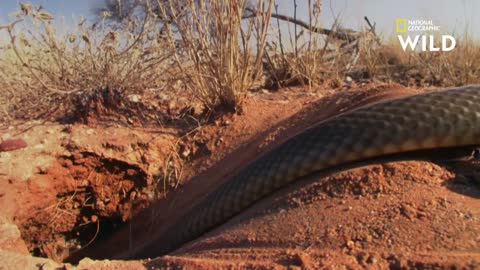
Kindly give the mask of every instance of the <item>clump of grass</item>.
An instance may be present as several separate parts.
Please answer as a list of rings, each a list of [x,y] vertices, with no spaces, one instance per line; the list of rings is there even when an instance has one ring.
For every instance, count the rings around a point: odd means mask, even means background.
[[[303,21],[297,18],[297,1],[293,1],[293,17],[287,16],[279,13],[276,5],[276,12],[272,16],[276,22],[272,30],[272,39],[270,40],[266,56],[266,62],[267,77],[266,88],[279,88],[292,85],[308,85],[309,87],[322,85],[332,79],[337,80],[344,75],[350,68],[351,54],[345,52],[345,48],[354,44],[338,38],[334,33],[347,33],[344,35],[351,35],[348,31],[341,29],[340,24],[336,21],[329,30],[321,27],[321,22],[320,18],[321,10],[321,1],[317,0],[309,0],[304,3],[308,8],[307,21]]]
[[[109,27],[104,20],[90,26],[84,18],[73,27],[69,27],[67,31],[58,30],[59,21],[40,7],[36,7],[29,4],[20,4],[20,9],[16,14],[16,19],[10,23],[0,27],[0,31],[6,31],[9,43],[0,50],[2,60],[0,64],[0,84],[4,90],[0,95],[1,116],[6,119],[35,117],[40,112],[48,111],[53,107],[61,107],[68,112],[74,105],[75,97],[91,94],[101,89],[115,89],[123,94],[140,93],[147,89],[161,89],[165,85],[170,69],[167,61],[172,54],[159,35],[154,21],[149,17],[130,19],[123,28]],[[109,17],[107,13],[103,17]]]
[[[480,44],[469,36],[466,31],[463,36],[456,36],[456,47],[451,51],[446,52],[438,51],[437,52],[413,50],[413,51],[408,48],[405,52],[400,45],[397,38],[393,37],[389,39],[381,46],[374,48],[364,48],[368,52],[361,55],[357,69],[361,69],[369,73],[369,76],[377,78],[383,81],[396,82],[409,86],[424,87],[435,86],[439,87],[460,86],[470,84],[480,83],[480,64],[476,60],[480,55]],[[437,48],[441,44],[436,44]]]
[[[247,0],[232,1],[227,0],[211,1],[200,1],[188,0],[181,4],[173,0],[163,2],[158,2],[162,18],[169,18],[169,23],[166,23],[166,35],[172,48],[176,48],[175,63],[183,74],[182,80],[187,88],[200,100],[209,111],[241,111],[241,103],[246,92],[261,74],[262,60],[267,32],[273,1],[261,0],[256,2],[255,8],[261,11],[263,15],[243,20]]]
[[[474,40],[467,34],[466,34],[461,37],[456,38],[457,43],[456,48],[449,52],[436,52],[416,53],[413,57],[419,69],[428,72],[428,73],[424,75],[429,77],[433,84],[445,86],[458,86],[480,82],[480,62],[476,60],[480,58],[480,44]]]

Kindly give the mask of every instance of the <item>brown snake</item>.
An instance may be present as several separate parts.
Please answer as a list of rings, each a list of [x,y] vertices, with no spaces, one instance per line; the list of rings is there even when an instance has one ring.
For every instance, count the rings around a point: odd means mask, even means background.
[[[428,150],[449,152],[452,148],[473,147],[480,145],[480,86],[469,86],[421,94],[383,102],[360,108],[329,119],[307,130],[260,157],[209,195],[195,207],[161,239],[154,239],[142,247],[130,252],[124,258],[143,258],[163,255],[200,236],[211,229],[224,223],[230,218],[244,210],[260,199],[288,184],[309,175],[371,160],[384,161],[391,157],[396,160],[415,159],[419,156],[409,154]]]

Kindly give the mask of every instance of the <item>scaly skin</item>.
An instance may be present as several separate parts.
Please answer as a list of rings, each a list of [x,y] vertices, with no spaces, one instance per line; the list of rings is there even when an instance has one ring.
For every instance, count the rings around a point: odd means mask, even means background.
[[[480,86],[465,87],[432,92],[379,103],[361,108],[336,116],[313,127],[294,137],[256,160],[235,176],[228,180],[195,207],[176,225],[171,228],[162,238],[155,239],[121,257],[126,258],[143,258],[163,255],[198,237],[215,227],[225,223],[228,219],[246,209],[260,199],[292,182],[314,173],[331,170],[344,165],[385,156],[400,154],[400,159],[411,159],[408,153],[431,149],[460,147],[480,145]]]

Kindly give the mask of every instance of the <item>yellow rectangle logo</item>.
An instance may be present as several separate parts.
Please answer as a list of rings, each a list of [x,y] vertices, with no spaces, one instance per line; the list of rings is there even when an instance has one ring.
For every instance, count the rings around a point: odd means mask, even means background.
[[[405,18],[397,18],[396,21],[396,29],[397,33],[405,33],[407,30],[407,19]]]

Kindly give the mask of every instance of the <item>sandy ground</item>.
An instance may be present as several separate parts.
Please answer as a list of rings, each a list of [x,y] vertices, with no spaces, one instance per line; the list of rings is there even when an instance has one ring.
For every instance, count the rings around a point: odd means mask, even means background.
[[[313,176],[270,196],[228,222],[167,256],[140,261],[94,260],[115,258],[150,241],[161,241],[161,234],[204,196],[259,155],[306,128],[333,115],[370,103],[420,92],[394,85],[386,87],[365,86],[360,89],[330,90],[297,88],[250,94],[245,103],[243,115],[226,116],[212,123],[191,128],[187,133],[169,125],[158,128],[129,128],[113,125],[62,125],[55,123],[31,122],[1,129],[2,139],[21,138],[29,144],[26,148],[0,153],[0,263],[0,269],[54,269],[59,266],[68,269],[214,269],[223,268],[286,269],[427,268],[480,268],[480,187],[467,173],[427,162],[412,161],[380,164],[349,170],[326,176]],[[60,262],[74,250],[79,257],[88,257],[75,266]],[[172,175],[181,176],[182,183],[174,182]],[[51,258],[33,257],[29,254]]]

